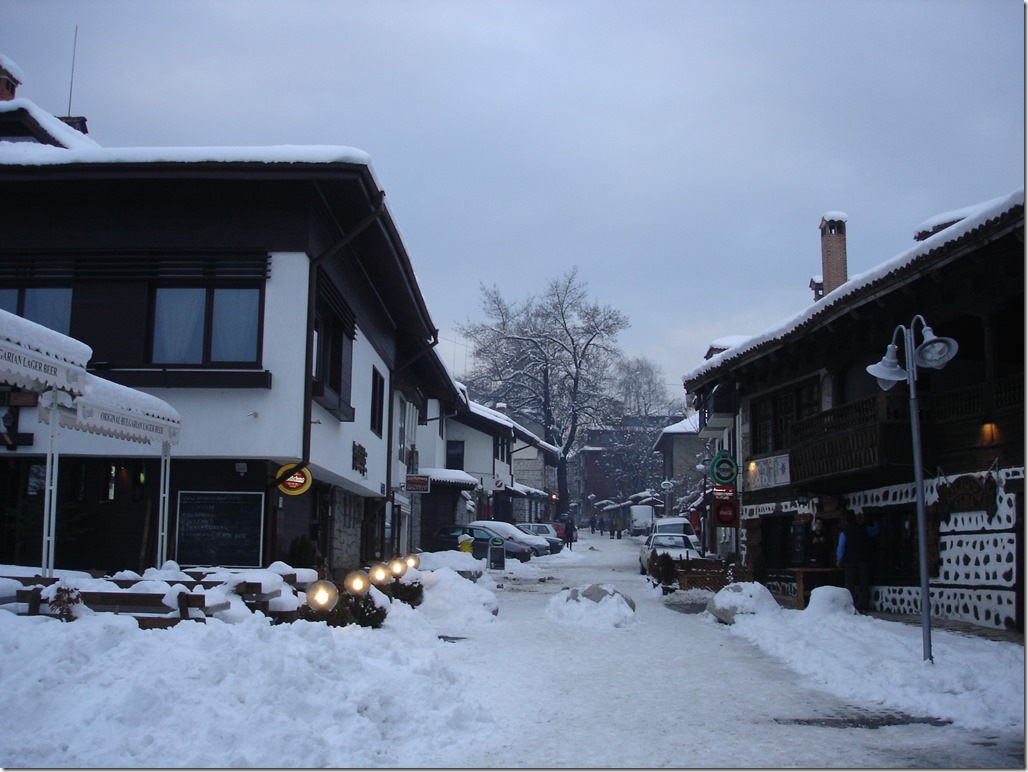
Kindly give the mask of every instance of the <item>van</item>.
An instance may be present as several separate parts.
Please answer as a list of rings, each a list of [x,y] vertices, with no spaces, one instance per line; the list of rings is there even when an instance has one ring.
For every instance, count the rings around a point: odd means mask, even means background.
[[[631,519],[630,536],[636,536],[649,534],[655,519],[655,513],[653,505],[630,505],[630,511]]]
[[[683,534],[688,538],[691,543],[693,548],[702,555],[704,553],[699,539],[693,528],[689,518],[677,517],[660,517],[655,520],[654,524],[653,533],[670,533]]]

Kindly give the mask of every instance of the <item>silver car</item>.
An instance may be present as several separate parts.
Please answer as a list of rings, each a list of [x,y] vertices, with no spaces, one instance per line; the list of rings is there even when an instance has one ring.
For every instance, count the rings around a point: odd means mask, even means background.
[[[675,561],[702,559],[701,555],[687,543],[687,538],[684,534],[664,533],[654,533],[647,538],[639,554],[640,574],[647,574],[647,567],[651,552],[656,551],[657,555],[667,554]]]

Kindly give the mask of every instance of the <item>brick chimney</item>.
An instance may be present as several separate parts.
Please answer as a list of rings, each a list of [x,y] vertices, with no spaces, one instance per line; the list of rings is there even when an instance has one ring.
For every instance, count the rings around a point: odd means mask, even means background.
[[[846,223],[848,218],[845,213],[835,211],[824,213],[820,223],[822,262],[822,269],[821,296],[829,293],[846,282],[848,277],[846,238]]]
[[[20,70],[14,62],[4,55],[0,53],[0,101],[9,101],[15,98],[17,87],[22,84],[23,77]]]

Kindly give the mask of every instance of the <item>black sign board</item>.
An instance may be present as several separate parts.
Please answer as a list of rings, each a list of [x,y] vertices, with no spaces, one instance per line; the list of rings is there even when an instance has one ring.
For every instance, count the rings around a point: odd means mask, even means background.
[[[178,501],[177,562],[183,566],[261,567],[263,526],[264,493],[207,491],[180,491]]]

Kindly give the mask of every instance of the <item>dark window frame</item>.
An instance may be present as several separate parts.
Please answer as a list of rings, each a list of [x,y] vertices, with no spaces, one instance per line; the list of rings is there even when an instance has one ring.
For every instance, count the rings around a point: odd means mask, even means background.
[[[370,422],[370,427],[371,431],[381,438],[384,430],[385,382],[385,376],[373,365],[372,370],[371,393]]]
[[[796,382],[788,386],[765,394],[751,401],[750,412],[751,455],[766,454],[788,450],[792,423],[820,412],[821,382],[820,377],[814,376]]]

